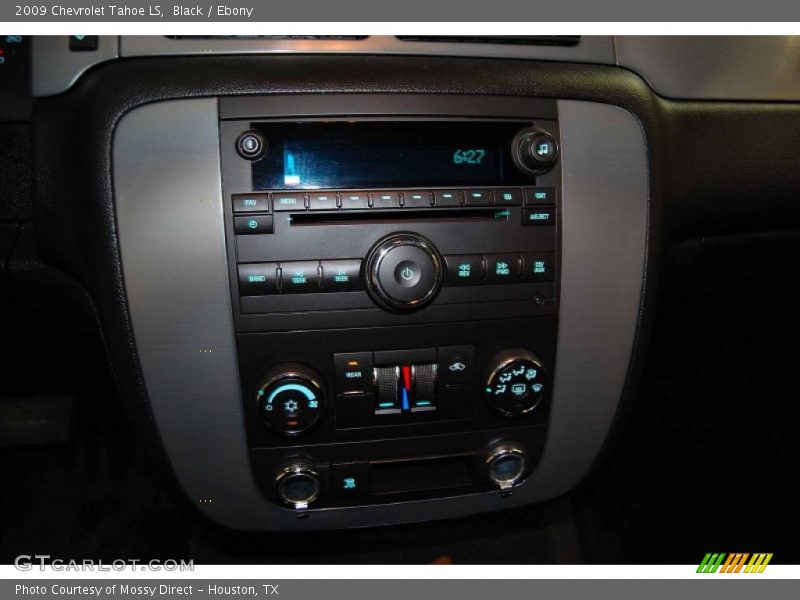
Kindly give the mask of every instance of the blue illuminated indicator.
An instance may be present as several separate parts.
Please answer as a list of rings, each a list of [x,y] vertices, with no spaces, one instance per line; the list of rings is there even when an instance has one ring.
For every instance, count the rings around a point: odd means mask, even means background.
[[[405,388],[401,388],[402,406],[402,410],[407,412],[410,408],[409,401],[408,392]]]
[[[343,478],[343,489],[348,490],[353,490],[357,488],[357,483],[355,479],[356,478]]]
[[[262,283],[266,282],[266,276],[264,275],[248,275],[248,282],[253,283]]]
[[[394,407],[394,403],[390,402],[381,402],[383,403],[379,403],[379,407],[382,408],[390,408]]]
[[[258,223],[256,220],[252,219],[250,220],[249,220],[247,224],[250,229],[255,229],[258,227]]]
[[[298,384],[283,384],[274,390],[269,396],[266,404],[271,405],[276,396],[287,391],[294,391],[299,392],[305,396],[307,400],[311,401],[316,399],[315,394],[308,388]]]
[[[284,185],[299,185],[301,182],[301,178],[297,173],[295,155],[288,149],[284,151]]]
[[[481,148],[477,148],[473,149],[457,149],[452,156],[453,163],[456,164],[476,165],[481,164],[486,154],[486,150]]]
[[[425,400],[420,400],[422,401],[417,401],[414,403],[418,406],[429,406],[431,405],[431,401]]]

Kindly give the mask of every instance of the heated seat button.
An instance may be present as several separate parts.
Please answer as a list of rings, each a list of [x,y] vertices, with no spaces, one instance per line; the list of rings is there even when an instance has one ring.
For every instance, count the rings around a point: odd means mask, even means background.
[[[450,347],[439,347],[439,365],[438,372],[440,385],[445,386],[454,386],[469,385],[473,383],[474,371],[474,346],[450,346]]]
[[[520,271],[520,256],[517,254],[492,254],[486,256],[486,278],[488,283],[513,283],[519,281]]]
[[[483,255],[452,255],[444,257],[446,268],[446,272],[445,285],[450,286],[475,285],[483,283],[484,279],[484,264]]]
[[[554,253],[527,253],[522,255],[523,263],[523,280],[534,282],[550,282],[554,280]]]
[[[234,217],[234,230],[237,235],[266,234],[274,233],[273,215],[253,215],[251,216],[238,216]]]
[[[259,263],[257,264],[242,264],[238,265],[239,292],[241,296],[250,296],[278,294],[277,271],[278,263]]]
[[[359,497],[367,494],[369,486],[369,462],[355,462],[353,463],[334,463],[331,468],[331,491],[333,496],[339,499],[352,498]]]
[[[319,263],[316,261],[297,261],[293,262],[284,262],[280,263],[281,273],[281,288],[283,293],[293,294],[294,293],[309,293],[320,292]]]
[[[544,207],[540,208],[523,208],[522,224],[526,226],[547,226],[555,224],[555,208],[551,207]]]
[[[323,290],[326,292],[340,292],[357,291],[362,289],[360,276],[361,264],[361,260],[324,260],[321,262],[323,274]]]
[[[373,392],[373,356],[371,352],[359,352],[355,353],[334,354],[334,364],[337,392],[341,394],[364,394]]]

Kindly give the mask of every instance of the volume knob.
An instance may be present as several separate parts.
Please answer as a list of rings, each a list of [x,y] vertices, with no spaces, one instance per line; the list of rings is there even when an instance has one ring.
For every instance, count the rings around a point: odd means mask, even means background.
[[[380,240],[369,252],[366,262],[367,286],[369,293],[378,304],[390,310],[405,311],[421,308],[431,302],[440,288],[442,277],[442,258],[432,242],[419,235],[411,233],[394,233]]]

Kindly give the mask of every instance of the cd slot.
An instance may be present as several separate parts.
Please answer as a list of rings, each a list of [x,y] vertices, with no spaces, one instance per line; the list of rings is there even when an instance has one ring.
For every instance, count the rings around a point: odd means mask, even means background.
[[[495,221],[499,220],[508,221],[511,215],[511,210],[507,208],[465,208],[461,209],[408,209],[369,211],[317,212],[291,213],[291,226],[305,226],[339,224],[362,224],[369,223],[412,222]]]

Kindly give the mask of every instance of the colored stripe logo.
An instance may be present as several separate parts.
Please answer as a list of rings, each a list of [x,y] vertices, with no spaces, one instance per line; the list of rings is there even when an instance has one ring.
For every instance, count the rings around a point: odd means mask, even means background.
[[[773,556],[773,553],[732,553],[728,554],[724,553],[706,553],[696,571],[698,573],[718,573],[722,574],[741,573],[763,573]]]

